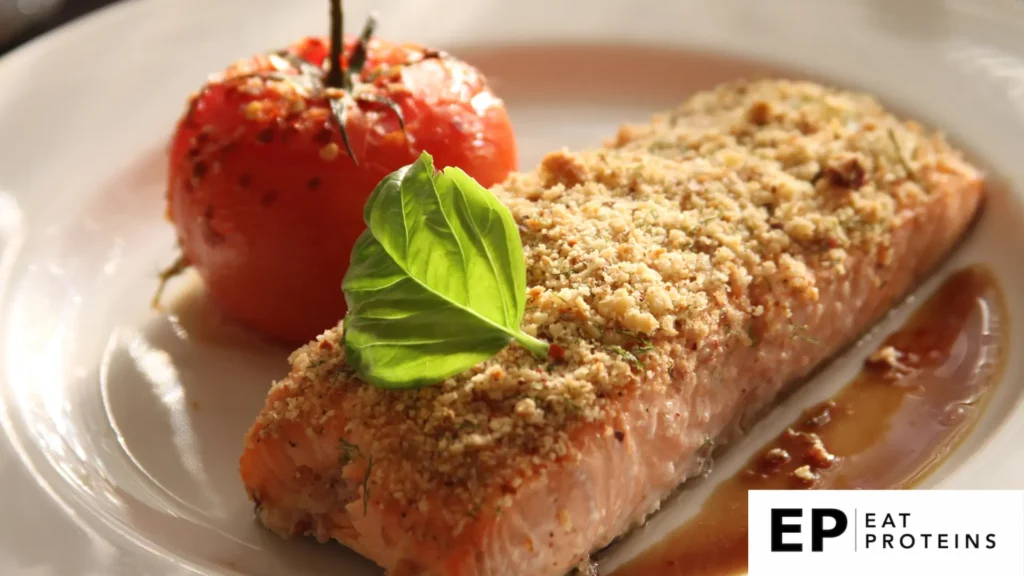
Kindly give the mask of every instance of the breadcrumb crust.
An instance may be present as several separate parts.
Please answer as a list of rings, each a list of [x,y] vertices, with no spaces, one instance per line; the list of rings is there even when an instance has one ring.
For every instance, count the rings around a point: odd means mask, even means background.
[[[695,95],[675,110],[655,116],[649,125],[623,127],[607,147],[578,153],[562,151],[547,155],[535,172],[514,175],[492,191],[508,206],[520,228],[527,268],[528,302],[522,330],[564,348],[564,360],[551,364],[512,344],[491,359],[437,385],[413,391],[386,391],[357,382],[345,363],[340,325],[291,355],[292,374],[274,385],[295,390],[260,415],[261,435],[274,435],[282,422],[301,421],[313,436],[332,413],[324,413],[317,400],[340,389],[346,396],[347,439],[375,458],[368,486],[386,485],[389,497],[402,506],[426,506],[427,496],[441,487],[462,505],[447,505],[444,514],[476,515],[482,501],[498,502],[527,478],[543,472],[545,463],[577,456],[569,437],[583,425],[612,436],[615,411],[640,390],[672,386],[675,376],[693,369],[698,349],[758,345],[759,330],[787,330],[800,337],[800,325],[760,327],[753,321],[773,307],[817,300],[815,269],[845,276],[844,262],[853,254],[882,254],[902,212],[924,202],[928,194],[922,173],[973,173],[973,169],[938,135],[887,114],[872,97],[805,82],[769,80],[733,83]]]

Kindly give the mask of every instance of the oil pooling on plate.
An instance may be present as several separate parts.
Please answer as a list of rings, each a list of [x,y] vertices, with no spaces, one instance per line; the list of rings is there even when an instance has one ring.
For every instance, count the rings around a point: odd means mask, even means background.
[[[1008,314],[996,279],[990,270],[979,266],[961,269],[950,276],[924,304],[868,358],[860,374],[831,399],[809,409],[783,433],[760,450],[740,472],[717,487],[697,515],[638,558],[616,571],[613,576],[723,576],[744,572],[747,561],[747,491],[767,489],[909,489],[936,469],[973,428],[999,379],[1008,349]]]

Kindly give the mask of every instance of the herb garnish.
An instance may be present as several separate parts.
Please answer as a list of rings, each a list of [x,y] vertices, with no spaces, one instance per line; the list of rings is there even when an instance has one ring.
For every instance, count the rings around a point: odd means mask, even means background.
[[[345,319],[343,339],[349,364],[364,381],[381,388],[412,388],[435,384],[494,356],[513,340],[543,359],[547,356],[550,344],[520,331],[526,303],[526,270],[520,237],[512,214],[489,192],[457,167],[435,173],[431,156],[424,152],[417,161],[387,176],[372,193],[363,211],[367,228],[353,247],[351,262],[342,284],[349,312]]]
[[[896,135],[894,130],[890,128],[888,131],[888,136],[895,150],[899,161],[906,172],[909,178],[921,185],[920,181],[918,179],[916,172],[912,167],[909,160],[904,153]]]
[[[647,353],[655,350],[654,344],[648,343],[632,349],[631,352],[636,356],[640,356]]]
[[[340,441],[342,451],[341,462],[343,466],[353,461],[361,456],[361,451],[358,446],[349,442],[342,438]]]
[[[816,345],[820,345],[820,341],[806,333],[808,329],[806,325],[794,323],[790,319],[790,324],[794,332],[795,337],[806,341]]]
[[[624,329],[619,329],[615,331],[623,336],[633,340],[633,345],[628,349],[618,345],[606,345],[605,350],[624,359],[634,367],[640,369],[645,367],[644,361],[640,357],[647,353],[655,351],[656,348],[650,339],[635,331]]]
[[[369,484],[373,463],[373,456],[370,454],[367,464],[362,485],[364,510],[364,516],[366,516],[368,512],[368,507],[370,495],[369,492]]]
[[[610,353],[620,357],[637,369],[642,369],[643,364],[633,353],[618,345],[605,345],[605,350]]]

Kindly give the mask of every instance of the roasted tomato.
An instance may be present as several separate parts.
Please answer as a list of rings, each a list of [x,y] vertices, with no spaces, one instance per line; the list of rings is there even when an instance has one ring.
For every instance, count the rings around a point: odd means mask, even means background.
[[[191,265],[199,272],[213,301],[230,316],[263,333],[290,342],[306,341],[338,322],[347,312],[340,288],[354,242],[364,229],[363,208],[365,201],[380,179],[428,150],[438,167],[459,166],[486,187],[502,181],[517,163],[513,131],[503,103],[489,89],[484,77],[473,67],[453,57],[420,46],[370,39],[372,24],[358,37],[343,37],[335,27],[334,41],[308,37],[281,52],[256,56],[233,65],[194,94],[174,136],[170,156],[167,214],[175,226],[182,254],[174,272]]]

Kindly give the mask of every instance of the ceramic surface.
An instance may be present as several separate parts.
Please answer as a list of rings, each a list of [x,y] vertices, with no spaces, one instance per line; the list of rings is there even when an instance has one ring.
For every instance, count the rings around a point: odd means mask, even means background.
[[[259,0],[135,0],[109,9],[45,36],[0,60],[0,457],[0,574],[47,576],[175,574],[314,575],[378,575],[378,569],[340,546],[280,540],[257,527],[236,472],[242,436],[259,409],[270,381],[285,374],[287,352],[218,319],[194,277],[175,285],[175,301],[166,315],[148,308],[157,270],[173,258],[173,232],[163,220],[164,146],[188,95],[211,72],[238,58],[326,30],[326,2]],[[506,101],[518,132],[523,167],[529,168],[549,149],[598,145],[624,121],[638,121],[715,82],[780,70],[874,92],[888,105],[945,130],[1009,186],[992,194],[980,225],[950,263],[921,290],[930,290],[952,266],[985,261],[997,271],[1013,317],[1011,359],[995,399],[975,433],[925,485],[959,488],[1024,488],[1024,416],[1019,411],[1024,371],[1024,340],[1015,333],[1024,320],[1024,165],[1018,160],[1024,135],[1024,20],[1013,4],[998,9],[983,2],[783,0],[589,2],[537,0],[393,1],[376,2],[382,36],[419,41],[448,49],[481,67]],[[870,338],[818,376],[756,429],[752,439],[728,454],[711,478],[676,497],[645,528],[615,546],[602,566],[605,572],[638,552],[690,515],[706,492],[802,408],[826,397],[849,379],[871,345]],[[366,16],[367,2],[349,1],[349,23]],[[901,309],[876,332],[880,338],[913,305]]]

